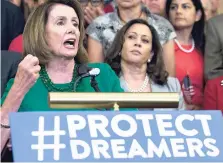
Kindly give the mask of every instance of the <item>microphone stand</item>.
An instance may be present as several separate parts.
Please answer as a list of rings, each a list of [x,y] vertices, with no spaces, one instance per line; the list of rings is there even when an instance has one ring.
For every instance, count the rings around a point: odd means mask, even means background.
[[[76,93],[76,89],[79,83],[83,78],[88,77],[90,76],[91,78],[90,82],[91,86],[95,91],[96,92],[101,92],[98,86],[98,84],[96,80],[96,76],[98,75],[100,71],[95,74],[94,75],[95,71],[92,75],[90,72],[92,69],[93,68],[89,68],[85,65],[82,65],[78,67],[78,74],[79,76],[74,83],[73,88]],[[105,108],[105,110],[110,110],[110,108]],[[98,107],[98,110],[102,110],[104,109],[99,109]]]
[[[95,92],[101,92],[98,86],[98,84],[95,78],[97,76],[91,76],[91,86],[94,88]],[[106,111],[109,111],[111,109],[109,108],[105,108]],[[103,109],[99,109],[97,110],[101,110]]]
[[[95,78],[95,76],[91,76],[91,86],[94,88],[95,92],[101,92],[98,86],[98,84]]]

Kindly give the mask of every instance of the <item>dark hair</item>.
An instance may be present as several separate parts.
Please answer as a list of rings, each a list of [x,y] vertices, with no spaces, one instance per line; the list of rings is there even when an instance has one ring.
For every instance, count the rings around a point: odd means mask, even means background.
[[[200,10],[201,14],[202,14],[200,20],[194,23],[194,25],[192,31],[192,36],[195,42],[195,47],[202,52],[203,55],[204,51],[205,37],[204,33],[205,21],[205,15],[204,10],[202,6],[202,4],[200,0],[191,0],[194,6],[195,6],[196,12]],[[172,0],[167,0],[166,3],[166,15],[169,20],[170,5],[171,7]]]
[[[87,53],[83,45],[83,41],[85,34],[83,21],[84,23],[84,16],[79,2],[75,0],[46,0],[48,1],[44,3],[36,8],[30,15],[25,26],[23,36],[24,56],[28,55],[26,54],[31,54],[35,56],[39,59],[41,65],[46,65],[54,56],[52,53],[51,49],[48,47],[45,36],[45,29],[48,19],[49,14],[52,9],[55,5],[56,4],[63,4],[72,8],[73,8],[77,15],[79,19],[79,28],[80,32],[79,47],[77,54],[74,59],[78,62],[83,63],[87,62]]]
[[[121,56],[119,55],[123,47],[124,41],[125,41],[124,37],[126,33],[131,26],[135,24],[143,24],[147,26],[150,30],[152,34],[152,50],[154,53],[150,63],[147,63],[147,72],[151,80],[156,83],[160,85],[166,84],[167,82],[168,73],[165,69],[164,63],[162,55],[163,55],[162,51],[163,52],[161,44],[160,44],[158,35],[154,27],[150,25],[149,25],[147,21],[142,19],[135,19],[130,21],[121,28],[116,35],[116,36],[111,46],[108,50],[105,58],[105,62],[108,63],[118,76],[121,71]]]

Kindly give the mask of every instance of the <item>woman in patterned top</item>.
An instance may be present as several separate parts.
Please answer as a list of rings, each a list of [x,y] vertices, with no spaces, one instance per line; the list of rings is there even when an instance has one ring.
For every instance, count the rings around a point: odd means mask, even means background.
[[[166,0],[142,0],[143,3],[149,8],[152,13],[157,14],[161,16],[164,16],[165,18],[165,10]]]
[[[159,36],[159,40],[162,46],[163,46],[164,52],[163,56],[166,68],[166,69],[172,77],[175,75],[174,56],[174,44],[173,40],[176,35],[172,26],[166,19],[160,16],[152,14],[142,3],[141,0],[132,0],[130,1],[116,0],[117,5],[114,12],[106,14],[97,18],[89,25],[87,29],[88,39],[88,50],[89,58],[90,62],[103,62],[107,51],[110,47],[117,32],[130,20],[138,18],[146,20],[151,25],[157,30]]]

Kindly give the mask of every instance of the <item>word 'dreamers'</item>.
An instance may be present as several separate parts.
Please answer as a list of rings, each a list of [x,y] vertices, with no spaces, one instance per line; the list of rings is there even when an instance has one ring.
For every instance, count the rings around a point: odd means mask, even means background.
[[[221,112],[215,111],[210,112],[194,111],[183,111],[179,112],[175,111],[149,112],[110,112],[64,112],[16,113],[12,113],[10,119],[14,160],[19,162],[23,162],[27,161],[32,162],[52,162],[56,161],[67,162],[185,162],[185,158],[187,162],[223,162],[223,145],[222,141],[223,135],[223,120]]]

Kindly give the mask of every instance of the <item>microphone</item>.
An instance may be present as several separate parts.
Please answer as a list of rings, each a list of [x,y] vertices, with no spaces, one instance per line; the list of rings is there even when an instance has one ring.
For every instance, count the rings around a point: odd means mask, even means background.
[[[75,82],[74,85],[74,91],[76,91],[76,88],[78,84],[81,80],[83,78],[91,76],[91,77],[95,77],[100,74],[100,69],[98,68],[91,68],[86,65],[87,64],[82,64],[84,65],[80,65],[78,68],[78,72],[77,70],[78,74],[78,76],[79,76]]]
[[[94,76],[94,77],[100,74],[100,69],[98,68],[92,68],[91,70],[86,73],[82,75],[83,77]]]
[[[96,76],[100,74],[100,69],[98,68],[93,68],[93,69],[89,71],[90,76]]]
[[[97,92],[101,92],[98,86],[98,84],[95,78],[96,76],[100,74],[100,69],[98,68],[91,68],[86,65],[87,64],[83,64],[79,66],[78,69],[78,76],[79,76],[75,82],[74,85],[74,91],[76,91],[76,88],[78,84],[81,80],[82,78],[89,77],[90,75],[91,79],[91,85],[94,89]],[[106,110],[110,110],[109,108],[105,108]],[[104,110],[102,109],[97,109],[100,110]]]
[[[96,68],[95,68],[90,71],[89,72],[89,73],[91,77],[91,85],[94,89],[96,92],[101,92],[98,86],[98,84],[95,78],[100,72],[100,69]]]
[[[80,76],[89,72],[92,68],[90,68],[85,64],[81,64],[78,68],[78,72],[77,70],[78,76]]]

